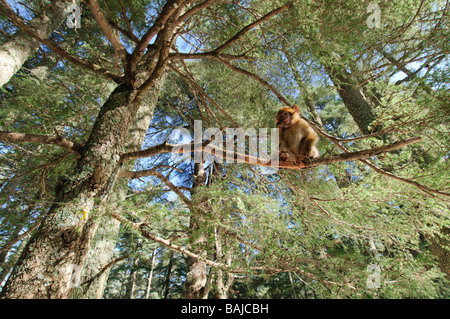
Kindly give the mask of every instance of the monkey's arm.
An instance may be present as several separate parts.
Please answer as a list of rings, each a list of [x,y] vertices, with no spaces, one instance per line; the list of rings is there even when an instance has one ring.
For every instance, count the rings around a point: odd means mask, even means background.
[[[299,155],[307,157],[314,158],[319,156],[319,153],[315,145],[316,145],[318,138],[317,134],[314,130],[309,130],[308,133],[302,141],[300,146],[300,150]]]

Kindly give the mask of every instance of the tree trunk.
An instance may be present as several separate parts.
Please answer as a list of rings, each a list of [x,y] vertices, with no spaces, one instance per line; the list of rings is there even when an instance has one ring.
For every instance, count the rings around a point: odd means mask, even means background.
[[[425,235],[426,240],[428,241],[429,247],[432,253],[436,257],[439,266],[441,270],[445,275],[447,280],[450,281],[450,253],[449,249],[450,245],[450,228],[446,227],[442,227],[439,234],[436,233],[432,235]]]
[[[169,256],[169,263],[167,267],[166,276],[164,284],[163,298],[167,300],[168,296],[170,289],[170,280],[172,272],[173,262],[173,255],[174,255],[173,251],[170,251]]]
[[[120,223],[116,220],[107,214],[102,216],[102,220],[92,241],[89,252],[83,271],[81,283],[85,282],[94,277],[111,261],[113,257],[113,253],[118,238]],[[165,73],[152,90],[144,98],[137,114],[136,119],[131,127],[125,151],[132,151],[140,148],[143,143],[155,109],[158,99],[160,93],[167,75]],[[88,287],[83,287],[82,298],[93,299],[97,299],[102,298],[110,270],[110,268],[105,271],[92,282],[90,282]],[[110,197],[110,203],[120,203],[124,201],[128,190],[128,180],[120,180],[116,185]],[[130,170],[134,167],[135,162],[131,161],[124,165],[123,169]],[[114,210],[114,207],[109,208]]]
[[[153,272],[155,267],[155,263],[157,246],[155,244],[155,247],[153,251],[152,256],[150,268],[150,272],[148,276],[147,282],[147,286],[146,290],[145,299],[149,299],[152,282]]]
[[[214,295],[216,299],[228,299],[231,288],[235,280],[234,274],[229,272],[225,272],[221,269],[216,269],[216,289]],[[232,259],[231,252],[224,252],[223,248],[223,244],[227,244],[227,239],[216,227],[215,232],[215,251],[216,259],[221,262],[229,266],[231,266]]]
[[[201,299],[205,298],[205,291],[207,280],[207,272],[206,263],[200,258],[197,259],[188,256],[185,258],[188,271],[186,275],[185,290],[185,299]],[[191,241],[191,247],[196,252],[198,256],[205,258],[207,254],[206,249],[207,239],[205,230],[201,228],[205,225],[204,217],[199,212],[191,211],[189,230]],[[193,195],[200,187],[204,186],[207,177],[202,163],[194,163],[194,176],[192,190]]]
[[[0,87],[1,87],[10,80],[13,75],[18,71],[26,60],[41,46],[39,41],[31,37],[24,32],[19,30],[12,38],[0,46],[0,59],[1,63],[0,74]],[[45,14],[37,16],[28,23],[28,26],[38,33],[41,37],[45,39],[49,37],[52,31],[56,29],[66,19],[67,15],[65,11],[70,1],[64,0],[60,0],[53,3],[45,12]]]
[[[81,155],[73,174],[61,182],[55,202],[49,210],[38,230],[29,241],[2,291],[1,298],[68,298],[72,290],[78,286],[81,270],[84,265],[91,241],[99,224],[104,205],[113,186],[118,172],[120,155],[125,145],[129,130],[138,109],[139,101],[134,100],[135,92],[123,85],[119,85],[112,93],[101,109],[92,129],[91,135],[81,151]],[[84,219],[83,212],[87,213]]]
[[[179,19],[185,7],[178,8],[180,1],[168,1],[164,8],[168,17],[158,34],[154,45],[156,50],[149,50],[141,59],[139,54],[131,56],[140,58],[139,68],[135,60],[130,58],[129,65],[125,66],[126,74],[124,82],[115,89],[100,110],[87,141],[81,149],[77,164],[70,176],[62,180],[53,205],[49,210],[38,230],[28,243],[1,293],[1,298],[68,298],[73,290],[79,286],[80,274],[85,264],[92,240],[100,223],[117,177],[122,165],[120,157],[128,143],[130,128],[135,121],[143,96],[160,82],[169,61],[168,57],[170,48],[175,42],[175,36],[181,23]]]
[[[136,274],[138,267],[139,261],[139,257],[135,256],[133,259],[133,261],[131,266],[129,280],[126,289],[125,299],[133,299],[134,293],[135,293],[136,281]]]
[[[363,134],[366,135],[371,133],[377,131],[377,127],[369,130],[369,125],[377,119],[376,113],[369,102],[364,95],[362,88],[358,88],[358,84],[353,81],[351,76],[346,70],[338,70],[333,67],[326,67],[329,77],[337,88],[340,96],[353,119],[356,123]]]

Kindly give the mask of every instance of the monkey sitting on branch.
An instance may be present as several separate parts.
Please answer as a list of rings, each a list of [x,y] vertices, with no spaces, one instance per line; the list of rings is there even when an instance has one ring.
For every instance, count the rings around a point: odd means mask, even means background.
[[[316,146],[318,139],[318,135],[314,130],[305,120],[301,118],[298,106],[294,105],[292,108],[288,106],[281,107],[276,117],[276,127],[279,128],[279,141],[280,161],[287,161],[296,162],[319,157],[319,152]]]

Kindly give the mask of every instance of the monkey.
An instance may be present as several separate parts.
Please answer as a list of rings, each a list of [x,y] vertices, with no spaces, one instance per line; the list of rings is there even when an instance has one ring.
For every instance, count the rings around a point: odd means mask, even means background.
[[[287,106],[280,108],[276,117],[276,127],[279,128],[279,142],[280,160],[285,161],[289,160],[294,162],[299,156],[301,161],[307,158],[314,158],[319,157],[319,152],[316,146],[318,139],[318,135],[306,121],[300,117],[300,112],[298,106],[294,105],[292,108]]]

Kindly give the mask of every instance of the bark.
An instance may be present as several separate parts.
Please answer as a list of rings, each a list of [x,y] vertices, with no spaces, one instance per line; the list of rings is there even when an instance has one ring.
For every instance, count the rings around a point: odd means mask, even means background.
[[[145,299],[149,299],[150,293],[150,292],[152,285],[153,272],[155,267],[155,263],[157,246],[155,244],[155,248],[153,250],[150,268],[150,270],[147,281],[147,286],[146,290]]]
[[[20,29],[12,38],[0,46],[0,59],[1,63],[0,82],[0,87],[7,83],[16,72],[20,69],[23,64],[40,46],[40,42],[27,34]],[[70,2],[65,0],[58,0],[53,4],[42,14],[29,21],[28,26],[45,39],[49,37],[52,31],[56,29],[67,17],[65,10]]]
[[[214,297],[218,299],[227,299],[235,278],[233,273],[227,271],[231,266],[232,257],[229,252],[224,252],[223,245],[227,243],[227,237],[218,228],[208,223],[207,217],[204,213],[191,210],[189,230],[191,241],[191,247],[198,252],[198,258],[186,257],[186,262],[188,270],[186,277],[185,290],[185,297],[188,299],[207,299],[209,292],[213,289]],[[203,168],[203,164],[195,164],[194,169],[194,180],[192,190],[193,194],[198,193],[201,189],[213,183],[213,179],[220,178],[222,172],[221,165],[215,163],[212,172],[209,173],[209,178],[207,181],[207,174]],[[208,275],[207,268],[207,256],[209,250],[214,250],[215,254],[214,258],[222,267],[215,267]],[[198,201],[196,206],[203,206],[207,205],[201,197],[196,199]],[[214,248],[209,242],[207,236],[214,236]],[[211,286],[214,279],[216,284],[214,288]]]
[[[84,264],[92,238],[98,226],[103,208],[113,185],[119,165],[120,154],[123,150],[130,127],[138,109],[139,101],[134,101],[134,91],[122,85],[115,89],[102,107],[94,124],[90,137],[84,146],[73,174],[61,181],[59,189],[55,202],[49,210],[38,230],[33,236],[26,246],[2,292],[2,298],[67,298],[72,290],[77,286],[81,270]],[[84,219],[83,212],[88,212]]]
[[[231,288],[235,280],[235,277],[233,273],[224,271],[217,267],[215,276],[216,280],[216,290],[214,295],[216,299],[228,299]],[[231,252],[224,252],[223,247],[223,243],[227,244],[227,239],[216,227],[215,232],[215,251],[216,259],[224,263],[229,266],[231,266],[232,259]]]
[[[338,90],[338,92],[345,105],[353,119],[356,123],[362,134],[366,135],[378,131],[378,126],[369,130],[369,125],[377,119],[377,115],[368,100],[365,96],[361,87],[354,81],[349,73],[345,70],[339,70],[333,66],[326,66],[326,70],[330,78]]]
[[[436,258],[439,266],[441,270],[445,275],[447,280],[450,281],[450,253],[449,249],[450,245],[450,228],[446,227],[442,227],[439,234],[425,235],[425,237],[429,245],[429,247],[432,253]]]
[[[186,275],[185,290],[185,299],[201,299],[206,298],[207,270],[205,261],[207,254],[206,247],[207,243],[206,230],[202,229],[205,225],[205,216],[202,214],[191,210],[190,222],[189,227],[189,232],[191,240],[190,245],[200,258],[193,258],[190,256],[185,257],[186,265],[188,270]],[[197,190],[206,184],[205,183],[207,176],[202,163],[194,163],[194,176],[192,190],[193,197]]]
[[[107,264],[112,260],[119,232],[120,222],[108,214],[102,216],[102,220],[91,244],[88,257],[83,272],[82,283],[92,278]],[[147,95],[142,102],[134,122],[130,130],[125,151],[131,151],[140,148],[143,143],[155,109],[157,101],[167,75],[164,75],[155,86]],[[106,284],[110,269],[106,270],[92,282],[89,282],[89,287],[82,287],[83,291],[82,298],[95,299],[102,298]],[[128,190],[128,180],[119,180],[116,184],[110,200],[111,203],[120,203],[124,201]],[[127,168],[131,169],[135,163],[133,160],[124,165],[123,169]],[[115,204],[110,209],[115,210]]]
[[[126,287],[126,293],[124,298],[127,299],[133,299],[134,293],[135,293],[136,283],[136,277],[139,261],[139,257],[136,256],[133,260],[131,267],[129,279],[128,283]]]

